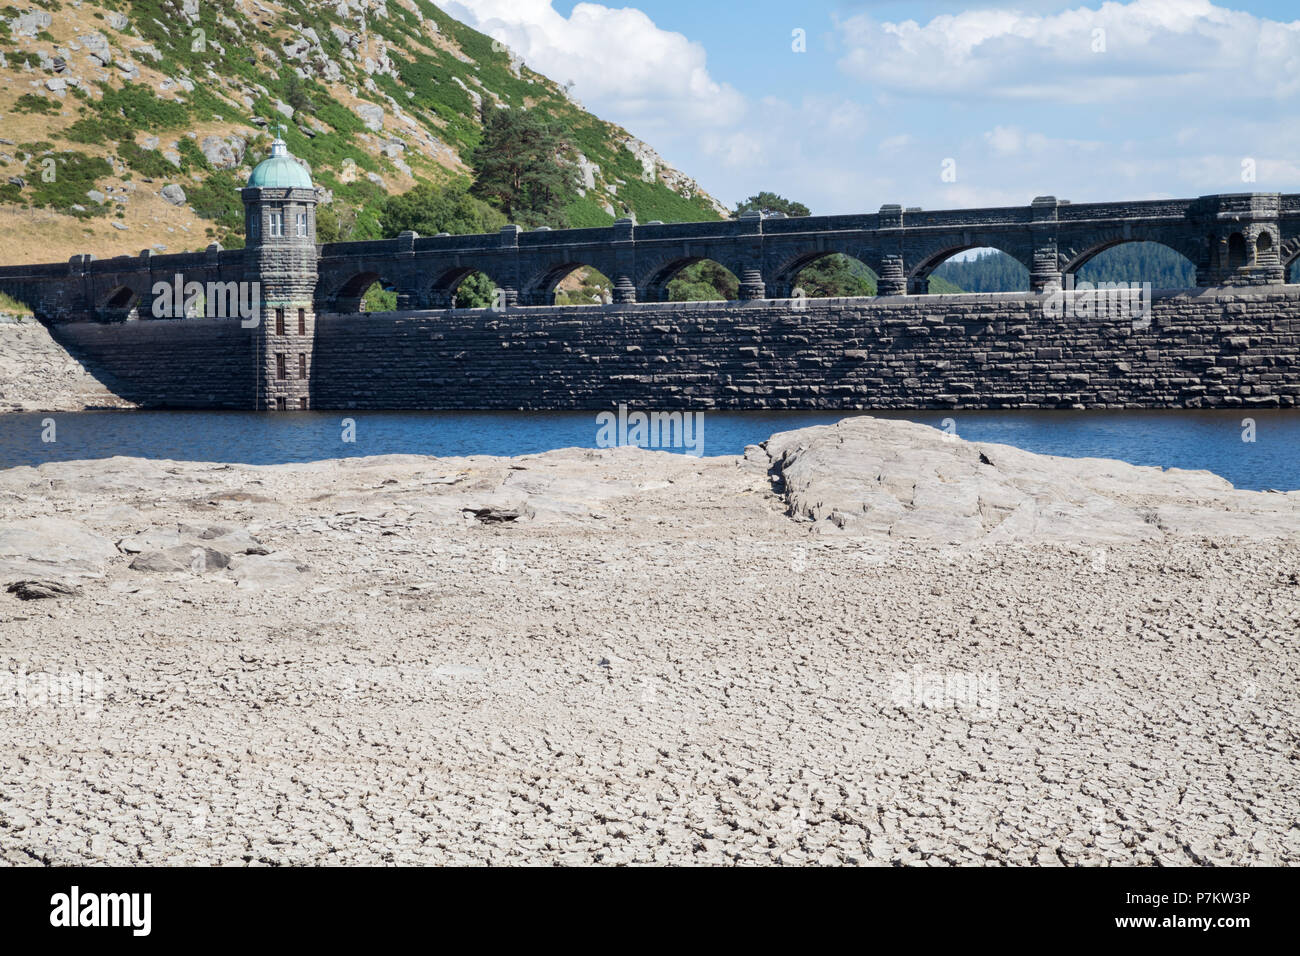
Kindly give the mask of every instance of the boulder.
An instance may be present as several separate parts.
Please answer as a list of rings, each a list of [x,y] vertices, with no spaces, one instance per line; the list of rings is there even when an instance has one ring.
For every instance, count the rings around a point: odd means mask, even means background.
[[[237,136],[232,136],[227,139],[216,136],[208,136],[203,139],[200,148],[206,159],[215,167],[221,169],[237,168],[243,163],[246,147],[245,141]]]
[[[160,573],[186,571],[198,573],[222,569],[229,566],[231,555],[213,548],[183,544],[166,550],[144,552],[137,556],[129,566],[131,570]]]
[[[35,37],[39,33],[49,28],[52,23],[52,16],[47,12],[39,10],[34,10],[14,16],[9,22],[10,30],[15,36],[24,37]]]
[[[182,187],[174,183],[164,186],[160,192],[160,196],[169,203],[176,206],[181,206],[185,204],[186,200],[186,195]]]
[[[11,583],[6,589],[8,593],[14,594],[20,600],[50,599],[65,596],[75,596],[81,594],[81,589],[75,585],[54,581],[21,580]]]
[[[76,37],[77,41],[89,55],[93,57],[103,66],[111,64],[113,60],[110,46],[107,40],[102,34],[96,32]]]
[[[377,105],[370,103],[360,103],[354,109],[357,114],[367,129],[377,132],[383,129],[384,110]]]
[[[10,581],[25,580],[68,582],[98,577],[103,574],[108,563],[118,553],[111,541],[95,533],[79,522],[58,517],[42,517],[9,522],[0,527],[0,574]]]

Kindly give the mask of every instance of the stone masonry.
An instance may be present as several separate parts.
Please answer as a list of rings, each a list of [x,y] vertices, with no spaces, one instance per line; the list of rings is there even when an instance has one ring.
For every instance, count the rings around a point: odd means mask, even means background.
[[[204,406],[268,408],[574,408],[626,402],[717,407],[939,407],[1296,404],[1298,288],[1284,284],[1291,264],[1300,256],[1300,194],[1237,194],[1129,203],[1074,204],[1042,196],[1026,207],[929,212],[885,205],[877,214],[639,225],[627,218],[607,228],[523,231],[513,225],[491,235],[421,237],[409,231],[392,240],[315,245],[315,189],[245,188],[247,249],[99,260],[79,255],[66,264],[0,268],[0,290],[29,303],[73,352],[144,405]],[[1199,289],[1156,295],[1149,323],[1052,316],[1046,302],[1081,266],[1104,249],[1128,241],[1159,241],[1195,263]],[[175,277],[197,282],[260,282],[262,321],[254,332],[228,328],[235,318],[152,319],[152,288]],[[995,247],[1027,266],[1032,292],[986,296],[922,296],[932,270],[956,251]],[[795,288],[800,269],[831,252],[851,255],[876,270],[880,298],[806,301]],[[680,269],[705,257],[722,263],[740,279],[741,303],[666,303],[667,283]],[[586,265],[611,277],[615,303],[604,307],[554,307],[555,286],[574,268]],[[459,283],[478,270],[495,281],[501,310],[449,310]],[[377,281],[397,293],[399,313],[356,315],[364,291]],[[280,214],[278,234],[271,235],[271,214]]]
[[[1300,395],[1300,285],[1155,294],[1148,327],[1129,319],[1050,319],[1043,314],[1043,296],[1025,293],[809,301],[801,311],[787,302],[642,304],[321,316],[316,322],[310,406],[320,409],[582,409],[626,403],[647,408],[1172,407],[1295,406]],[[72,323],[53,326],[57,337],[90,368],[111,372],[118,394],[143,404],[194,407],[250,407],[251,359],[257,335],[228,320],[204,319],[184,322]]]

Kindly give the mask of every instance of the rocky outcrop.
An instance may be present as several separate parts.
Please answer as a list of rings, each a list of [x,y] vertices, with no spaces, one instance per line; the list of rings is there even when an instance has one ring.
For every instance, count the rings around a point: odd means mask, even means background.
[[[19,317],[0,315],[0,412],[29,411],[65,411],[101,407],[131,407],[132,403],[115,395],[106,384],[92,374],[55,341],[46,327],[29,316],[19,321]]]
[[[1300,491],[1283,494],[1236,491],[1230,483],[1210,472],[1135,466],[1117,460],[1042,456],[1006,445],[972,442],[924,425],[865,417],[774,435],[762,448],[793,516],[814,522],[818,532],[854,536],[880,536],[970,547],[990,547],[1014,542],[1105,545],[1161,541],[1172,535],[1275,537],[1300,536]]]

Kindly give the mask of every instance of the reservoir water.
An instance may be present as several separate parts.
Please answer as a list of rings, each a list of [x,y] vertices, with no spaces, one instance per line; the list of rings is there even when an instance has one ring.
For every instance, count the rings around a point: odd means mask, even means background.
[[[0,468],[62,460],[98,459],[121,455],[163,459],[268,464],[388,454],[512,456],[568,447],[598,447],[597,412],[395,412],[341,411],[282,414],[249,412],[109,410],[68,413],[21,413],[0,415]],[[1134,464],[1212,470],[1242,489],[1300,490],[1300,409],[1233,410],[1035,410],[871,412],[879,417],[906,419],[939,427],[950,417],[960,438],[1009,444],[1033,452],[1064,456],[1117,458]],[[780,431],[833,422],[860,413],[840,411],[704,411],[701,450],[708,456],[736,454]],[[355,441],[345,442],[345,418],[353,420]]]

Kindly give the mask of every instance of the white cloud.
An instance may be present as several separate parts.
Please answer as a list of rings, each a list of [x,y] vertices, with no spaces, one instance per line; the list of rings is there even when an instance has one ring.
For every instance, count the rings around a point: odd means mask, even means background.
[[[572,81],[574,95],[596,114],[625,126],[663,151],[663,137],[687,128],[707,128],[738,123],[745,112],[745,100],[732,86],[714,80],[707,70],[705,49],[681,34],[660,29],[644,12],[634,8],[614,9],[594,3],[578,3],[567,18],[555,11],[550,0],[451,0],[439,4],[451,15],[506,44],[522,56],[529,67],[563,84]]]
[[[1145,104],[1157,99],[1227,103],[1231,101],[1292,98],[1300,92],[1300,22],[1282,23],[1219,7],[1206,0],[1135,0],[1129,3],[1105,2],[1098,9],[1077,8],[1048,16],[1005,10],[973,10],[935,17],[927,23],[879,21],[864,13],[841,21],[841,43],[848,49],[839,64],[849,75],[901,93],[981,98],[1036,99],[1060,103]]]

